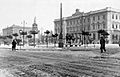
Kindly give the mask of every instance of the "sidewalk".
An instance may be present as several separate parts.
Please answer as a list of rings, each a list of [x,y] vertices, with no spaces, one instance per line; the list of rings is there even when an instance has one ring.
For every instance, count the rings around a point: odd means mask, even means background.
[[[110,53],[105,54],[107,53],[103,53],[103,55],[101,54],[100,51],[99,46],[101,45],[97,44],[95,46],[93,45],[88,45],[88,47],[86,47],[83,45],[80,47],[66,47],[62,48],[54,47],[54,45],[48,45],[48,48],[46,45],[34,46],[36,47],[32,46],[28,46],[26,45],[23,47],[22,45],[20,49],[20,46],[17,46],[18,51],[19,50],[21,50],[19,49],[24,50],[28,52],[32,52],[30,51],[36,52],[40,52],[38,51],[43,52],[50,52],[59,53],[57,52],[61,53],[64,53],[69,54],[70,53],[76,55],[80,55],[88,57],[92,57],[101,56],[102,55],[102,56],[113,57],[120,57],[120,52],[118,52],[120,48],[119,47],[117,44],[115,45],[116,44],[112,45],[108,44],[110,45],[106,45],[106,49],[108,49],[110,50],[106,51],[111,53],[109,54]],[[7,49],[11,49],[12,46],[11,45],[7,46],[9,45],[1,45],[0,48]],[[116,48],[114,49],[110,49],[108,48]],[[117,49],[117,53],[116,50],[115,49]],[[61,52],[62,51],[64,52]]]

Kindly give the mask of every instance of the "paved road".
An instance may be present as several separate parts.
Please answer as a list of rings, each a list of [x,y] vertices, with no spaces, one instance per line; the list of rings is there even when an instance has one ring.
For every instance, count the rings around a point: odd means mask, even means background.
[[[1,70],[0,75],[1,75],[0,77],[85,77],[115,77],[120,76],[120,58],[118,57],[111,57],[107,55],[103,56],[102,54],[102,59],[99,52],[89,51],[74,51],[76,52],[70,51],[23,51],[25,50],[17,51],[12,51],[8,49],[0,49],[0,68],[1,66],[0,72]]]

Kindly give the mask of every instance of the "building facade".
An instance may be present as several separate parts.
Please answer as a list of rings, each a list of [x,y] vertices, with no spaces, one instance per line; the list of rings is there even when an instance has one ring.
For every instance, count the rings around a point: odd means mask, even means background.
[[[63,26],[62,24],[63,32],[63,37],[64,39],[67,33],[72,34],[74,35],[75,39],[75,43],[79,43],[83,42],[84,39],[87,44],[91,39],[92,41],[92,43],[99,43],[100,35],[99,33],[98,35],[98,30],[102,30],[100,29],[107,31],[109,34],[107,39],[106,37],[107,43],[118,43],[120,40],[120,10],[114,9],[110,7],[106,7],[106,8],[98,10],[92,11],[86,13],[78,11],[80,10],[78,9],[76,9],[76,11],[72,16],[66,17],[63,18]],[[55,34],[56,32],[59,36],[59,34],[61,30],[60,29],[60,19],[55,19],[54,22],[54,26]],[[90,32],[91,36],[84,36],[82,35],[82,31],[85,31]]]
[[[23,27],[16,25],[13,24],[12,26],[8,27],[3,29],[3,36],[6,36],[11,35],[15,33],[17,33],[19,35],[19,33],[20,35],[19,30],[23,30]],[[31,29],[32,31],[32,27],[24,27],[24,32],[25,30],[28,34]],[[18,36],[18,37],[19,37],[20,36]]]

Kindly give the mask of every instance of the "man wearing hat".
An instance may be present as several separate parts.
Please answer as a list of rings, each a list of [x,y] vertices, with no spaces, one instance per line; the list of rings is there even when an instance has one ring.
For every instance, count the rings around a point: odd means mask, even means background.
[[[105,53],[106,52],[105,45],[105,40],[103,36],[101,36],[100,41],[100,49],[102,54],[104,49]]]

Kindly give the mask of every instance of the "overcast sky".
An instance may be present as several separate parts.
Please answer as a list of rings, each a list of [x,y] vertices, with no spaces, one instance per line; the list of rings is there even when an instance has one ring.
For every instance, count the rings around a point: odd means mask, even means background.
[[[102,9],[106,7],[112,7],[118,9],[120,9],[120,0],[0,0],[0,31],[1,33],[2,29],[10,26],[14,24],[22,26],[24,25],[20,23],[23,22],[24,19],[27,23],[25,26],[32,26],[33,20],[34,22],[34,17],[36,16],[38,27],[40,29],[42,29],[43,33],[46,30],[54,30],[54,19],[56,19],[60,17],[60,4],[62,1],[63,13],[63,17],[69,16],[73,14],[75,11],[75,9],[80,9],[80,11],[85,12],[87,12]]]

